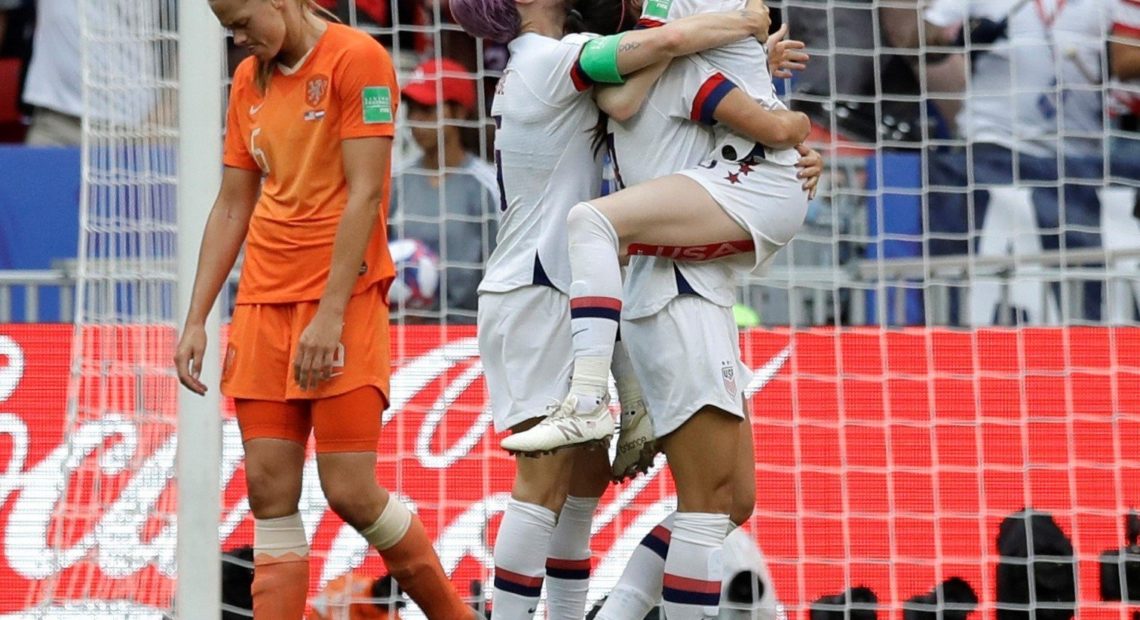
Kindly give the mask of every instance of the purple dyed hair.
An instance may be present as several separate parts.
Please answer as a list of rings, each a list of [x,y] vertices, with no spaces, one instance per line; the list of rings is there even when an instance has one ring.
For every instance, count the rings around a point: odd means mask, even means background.
[[[502,43],[508,42],[518,36],[521,26],[521,18],[514,0],[450,0],[450,9],[453,18],[466,32],[474,36]]]

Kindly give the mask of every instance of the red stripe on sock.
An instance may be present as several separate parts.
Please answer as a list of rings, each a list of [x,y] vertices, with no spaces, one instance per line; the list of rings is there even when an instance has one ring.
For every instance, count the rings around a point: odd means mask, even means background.
[[[571,309],[587,307],[596,308],[603,308],[618,311],[622,309],[622,301],[618,298],[600,297],[582,297],[572,298],[570,302]]]
[[[580,570],[591,570],[591,559],[574,560],[564,559],[548,558],[546,563],[547,569]]]
[[[540,587],[544,580],[542,576],[533,577],[506,570],[496,566],[495,571],[496,577],[526,587]]]
[[[720,593],[722,584],[718,581],[709,581],[675,575],[666,573],[663,580],[663,586],[669,588],[691,592],[706,594]]]

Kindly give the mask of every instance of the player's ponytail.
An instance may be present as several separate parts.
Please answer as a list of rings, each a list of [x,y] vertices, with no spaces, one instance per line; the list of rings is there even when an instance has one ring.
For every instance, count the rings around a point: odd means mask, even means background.
[[[256,59],[256,69],[254,78],[257,89],[263,96],[267,91],[269,83],[273,70],[274,61],[266,62]],[[325,20],[339,23],[340,19],[333,13],[318,3],[317,0],[297,0],[299,9],[304,13],[309,12]]]
[[[338,16],[331,11],[320,4],[319,4],[317,0],[301,0],[303,6],[316,15],[328,21],[340,23],[341,21]]]

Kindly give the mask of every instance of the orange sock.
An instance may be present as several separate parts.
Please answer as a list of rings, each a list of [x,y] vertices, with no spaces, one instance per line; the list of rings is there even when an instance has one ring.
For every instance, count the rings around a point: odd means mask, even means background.
[[[255,519],[254,566],[254,578],[251,590],[255,620],[299,620],[304,616],[309,582],[308,545],[300,515],[295,514],[284,517],[271,519]]]
[[[286,560],[272,558],[266,555],[255,557],[254,578],[251,589],[253,604],[253,616],[255,620],[299,620],[304,617],[309,579],[309,568],[308,557],[300,558],[293,556]]]
[[[379,520],[361,533],[370,543],[377,548],[390,573],[400,586],[421,609],[429,620],[469,620],[474,616],[471,608],[464,604],[444,571],[421,521],[392,496]]]

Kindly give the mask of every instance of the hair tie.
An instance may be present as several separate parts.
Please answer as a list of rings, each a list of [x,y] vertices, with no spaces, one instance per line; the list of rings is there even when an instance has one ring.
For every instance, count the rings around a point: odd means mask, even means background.
[[[584,22],[585,20],[583,16],[577,9],[571,8],[568,12],[568,17],[576,20],[579,22]]]

